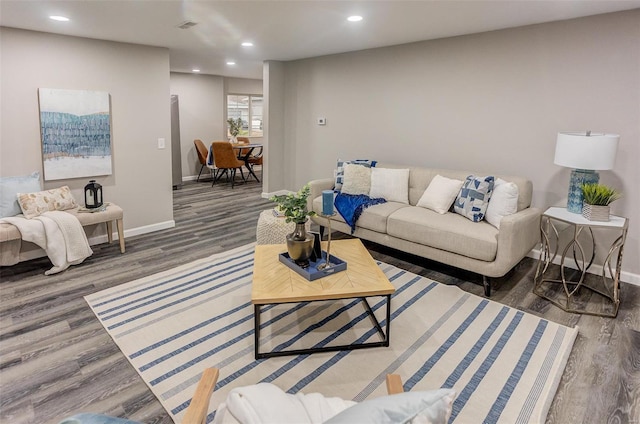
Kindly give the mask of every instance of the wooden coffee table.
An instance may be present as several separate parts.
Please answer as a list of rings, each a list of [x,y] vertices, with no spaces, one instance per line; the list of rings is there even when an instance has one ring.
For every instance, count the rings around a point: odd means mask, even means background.
[[[255,345],[255,359],[278,356],[306,354],[321,352],[377,347],[389,347],[390,331],[390,301],[395,289],[378,266],[359,239],[332,240],[332,254],[347,262],[347,270],[312,281],[309,281],[279,261],[278,255],[286,251],[286,245],[257,245],[255,252],[251,303],[254,305]],[[381,341],[356,344],[266,352],[259,352],[261,306],[265,305],[347,299],[361,298],[364,306],[382,339]],[[384,330],[375,316],[366,298],[383,295],[386,299],[386,321]],[[327,247],[323,242],[323,249]]]

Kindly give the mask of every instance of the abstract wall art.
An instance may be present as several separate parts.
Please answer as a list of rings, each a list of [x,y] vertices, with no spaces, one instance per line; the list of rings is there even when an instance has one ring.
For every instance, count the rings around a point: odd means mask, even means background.
[[[109,93],[96,91],[39,88],[40,119],[44,170],[44,179],[48,181],[73,178],[112,175],[111,130]]]

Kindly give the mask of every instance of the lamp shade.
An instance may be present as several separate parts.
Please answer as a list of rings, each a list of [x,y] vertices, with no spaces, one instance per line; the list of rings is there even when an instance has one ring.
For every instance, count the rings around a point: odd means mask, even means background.
[[[557,134],[557,139],[554,163],[561,166],[577,169],[594,170],[608,170],[613,169],[619,140],[619,135],[613,134],[607,134],[568,132],[561,132]]]

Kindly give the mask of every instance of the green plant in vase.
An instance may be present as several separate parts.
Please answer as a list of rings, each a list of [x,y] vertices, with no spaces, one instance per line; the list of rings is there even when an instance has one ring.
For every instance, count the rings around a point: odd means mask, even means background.
[[[616,190],[603,184],[593,183],[588,183],[581,186],[583,197],[583,204],[582,215],[589,220],[596,221],[609,221],[610,205],[612,202],[621,198],[623,194]]]
[[[227,122],[229,126],[229,132],[231,135],[234,141],[235,141],[237,136],[240,134],[242,127],[243,122],[241,118],[233,119],[234,118],[229,118],[228,117]]]
[[[313,249],[314,237],[306,233],[306,223],[309,217],[316,215],[316,213],[307,209],[307,201],[310,194],[310,186],[307,184],[300,189],[297,193],[291,193],[284,195],[271,196],[270,200],[276,203],[279,209],[284,216],[287,223],[291,222],[295,223],[295,227],[294,231],[286,236],[287,245],[289,256],[298,265],[304,268],[309,266],[309,258],[311,257]]]

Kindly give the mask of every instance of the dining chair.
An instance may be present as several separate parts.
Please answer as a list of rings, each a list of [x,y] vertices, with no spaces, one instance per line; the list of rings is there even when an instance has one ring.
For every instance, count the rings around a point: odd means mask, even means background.
[[[215,162],[213,149],[212,142],[209,146],[208,150],[208,154],[206,162],[206,165],[210,172],[212,181],[212,186],[219,172],[224,174],[228,171],[226,170],[220,170],[215,166]]]
[[[239,137],[236,137],[237,144],[250,144],[250,141],[248,137],[241,136],[237,136]],[[239,159],[243,159],[250,151],[250,149],[240,149],[238,152],[238,157]]]
[[[214,141],[212,144],[215,167],[219,170],[216,179],[215,177],[212,186],[221,177],[224,172],[228,172],[230,175],[232,188],[234,187],[237,168],[240,170],[243,182],[246,182],[242,168],[245,164],[244,161],[239,160],[235,154],[231,143],[224,141]]]
[[[259,153],[255,155],[250,156],[247,161],[247,162],[253,171],[254,166],[257,165],[263,166],[263,156],[262,147],[259,148]],[[251,172],[248,177],[252,175]]]
[[[198,182],[201,175],[202,171],[207,164],[207,157],[209,152],[205,144],[199,139],[194,139],[194,143],[197,153],[198,159],[201,165],[201,167],[196,181]]]

